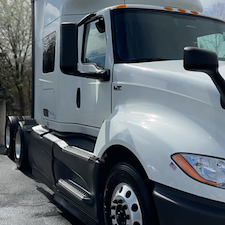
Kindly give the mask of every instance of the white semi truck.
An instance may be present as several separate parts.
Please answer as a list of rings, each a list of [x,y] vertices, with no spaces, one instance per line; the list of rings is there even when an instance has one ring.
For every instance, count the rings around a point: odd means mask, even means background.
[[[8,116],[6,128],[6,149],[9,156],[14,157],[18,168],[30,166],[34,174],[54,191],[55,200],[86,224],[127,225],[156,225],[225,224],[225,80],[225,22],[202,14],[202,6],[199,0],[32,0],[33,16],[33,118]]]

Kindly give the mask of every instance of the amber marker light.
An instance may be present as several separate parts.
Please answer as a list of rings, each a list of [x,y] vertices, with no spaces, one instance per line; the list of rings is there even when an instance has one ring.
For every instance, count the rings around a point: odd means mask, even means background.
[[[192,14],[198,15],[199,13],[196,11],[191,11]]]
[[[210,185],[215,186],[217,187],[218,185],[217,183],[207,180],[200,176],[193,168],[183,157],[183,156],[179,154],[176,154],[172,156],[172,158],[181,169],[188,175],[194,179],[203,183]]]
[[[126,4],[122,4],[120,5],[119,5],[115,8],[122,8],[126,7]]]
[[[186,10],[184,9],[179,8],[178,11],[180,12],[184,12],[185,14]]]
[[[164,9],[171,11],[174,9],[171,7],[164,7]]]

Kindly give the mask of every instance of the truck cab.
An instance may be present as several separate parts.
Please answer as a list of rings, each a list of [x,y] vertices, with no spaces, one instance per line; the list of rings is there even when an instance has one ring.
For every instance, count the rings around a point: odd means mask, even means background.
[[[50,187],[55,193],[55,200],[87,224],[131,224],[135,225],[160,224],[195,224],[199,223],[210,224],[222,224],[225,220],[224,173],[225,169],[224,112],[225,36],[225,23],[221,20],[204,15],[200,1],[196,0],[189,1],[179,0],[162,1],[154,0],[116,0],[108,2],[100,0],[87,1],[71,0],[37,0],[33,2],[34,14],[34,44],[33,48],[34,60],[34,118],[37,123],[31,125],[20,118],[16,130],[15,121],[7,124],[14,128],[7,134],[12,135],[16,133],[15,138],[11,137],[6,140],[15,140],[15,158],[18,168],[22,168],[29,161],[33,174]]]

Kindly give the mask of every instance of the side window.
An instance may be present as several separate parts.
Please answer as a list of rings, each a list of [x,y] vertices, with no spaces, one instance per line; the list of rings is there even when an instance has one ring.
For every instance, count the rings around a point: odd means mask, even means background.
[[[99,67],[104,68],[105,66],[106,46],[105,23],[104,25],[104,19],[100,19],[100,20],[93,21],[85,25],[85,30],[84,34],[85,34],[84,40],[83,53],[82,62],[85,63],[91,63],[95,64]]]
[[[43,73],[47,73],[52,72],[54,71],[55,63],[55,54],[56,36],[56,32],[53,32],[44,38],[43,43]]]
[[[221,33],[218,33],[210,34],[198,37],[197,38],[198,47],[214,51],[218,56],[220,58],[225,58],[225,53],[224,49],[225,43],[225,32]]]

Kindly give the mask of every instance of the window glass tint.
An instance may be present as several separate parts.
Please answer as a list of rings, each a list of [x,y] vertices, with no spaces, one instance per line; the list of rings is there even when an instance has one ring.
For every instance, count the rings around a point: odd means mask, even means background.
[[[56,36],[56,32],[54,32],[44,38],[43,43],[43,73],[47,73],[52,72],[54,71],[55,61],[55,54]]]
[[[198,47],[214,51],[216,52],[219,58],[225,58],[225,33],[224,31],[222,35],[222,33],[218,33],[201,36],[197,38]]]
[[[103,20],[98,20],[87,24],[85,27],[85,35],[83,53],[83,57],[82,62],[85,63],[93,63],[97,65],[98,67],[105,68],[106,45],[105,25]]]
[[[183,59],[183,50],[185,46],[199,47],[209,49],[215,51],[218,55],[220,60],[225,60],[225,45],[224,41],[225,23],[221,21],[204,17],[186,14],[152,10],[140,9],[122,9],[112,11],[112,16],[114,51],[115,62],[134,62],[149,61],[170,60]]]

